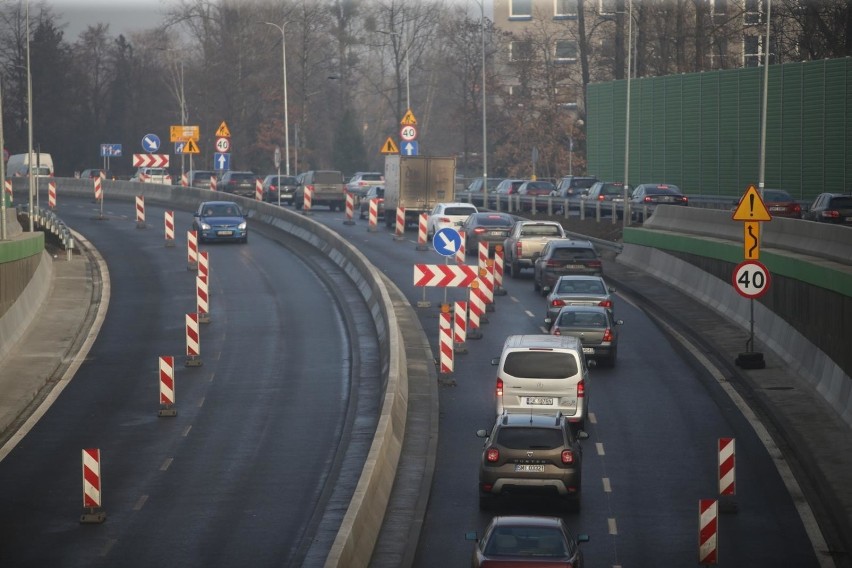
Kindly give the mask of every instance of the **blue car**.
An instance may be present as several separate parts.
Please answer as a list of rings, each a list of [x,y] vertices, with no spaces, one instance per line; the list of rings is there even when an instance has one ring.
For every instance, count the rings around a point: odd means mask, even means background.
[[[228,201],[208,201],[201,203],[194,215],[193,230],[197,231],[199,243],[218,241],[233,241],[246,243],[248,239],[247,221],[238,204]]]

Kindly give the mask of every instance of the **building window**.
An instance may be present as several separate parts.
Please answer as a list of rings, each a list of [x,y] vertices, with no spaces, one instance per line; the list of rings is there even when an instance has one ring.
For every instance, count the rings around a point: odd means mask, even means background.
[[[509,18],[517,18],[530,19],[532,16],[532,0],[510,0],[510,11]]]
[[[560,61],[576,61],[578,51],[576,42],[572,40],[557,40],[555,46],[555,58]]]
[[[526,61],[532,59],[532,42],[528,40],[520,40],[510,42],[510,61]]]
[[[747,35],[744,37],[743,56],[743,63],[744,67],[759,67],[761,59],[760,46],[760,38],[756,35]]]
[[[744,9],[744,25],[757,25],[761,23],[761,4],[760,0],[745,0]]]
[[[616,14],[616,0],[598,0],[597,2],[598,14],[602,16],[610,16]]]
[[[714,23],[719,24],[724,23],[727,17],[728,5],[728,0],[713,0],[712,7],[712,12]]]
[[[554,0],[554,18],[576,18],[578,14],[577,0]]]

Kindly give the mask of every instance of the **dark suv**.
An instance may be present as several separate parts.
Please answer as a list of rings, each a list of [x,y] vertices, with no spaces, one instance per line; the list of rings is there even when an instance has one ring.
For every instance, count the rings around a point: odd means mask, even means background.
[[[256,183],[259,177],[251,171],[226,171],[221,177],[217,186],[219,190],[247,197],[255,197],[256,193]]]
[[[580,197],[586,194],[591,186],[599,179],[594,176],[576,176],[570,175],[561,178],[556,188],[554,195],[555,197],[564,198]]]
[[[548,242],[541,251],[541,255],[534,261],[534,289],[545,295],[550,291],[560,276],[569,274],[602,276],[603,272],[602,262],[593,245],[590,241],[570,239],[556,239]]]
[[[499,416],[490,434],[485,430],[478,430],[477,437],[486,438],[482,454],[479,475],[479,502],[482,509],[488,509],[496,497],[504,494],[537,493],[562,497],[570,509],[578,511],[580,507],[582,452],[580,440],[588,438],[588,434],[581,430],[575,432],[567,418],[563,415],[505,414]]]

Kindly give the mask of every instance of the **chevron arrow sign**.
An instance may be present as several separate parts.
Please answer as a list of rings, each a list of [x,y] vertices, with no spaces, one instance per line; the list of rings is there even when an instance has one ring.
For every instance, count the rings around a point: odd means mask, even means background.
[[[420,287],[468,287],[478,276],[476,268],[466,265],[436,265],[414,264],[414,285]]]
[[[133,167],[169,167],[169,154],[133,154]]]

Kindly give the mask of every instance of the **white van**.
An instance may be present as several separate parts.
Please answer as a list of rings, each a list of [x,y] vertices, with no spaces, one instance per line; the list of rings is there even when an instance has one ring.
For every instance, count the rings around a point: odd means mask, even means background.
[[[580,428],[584,428],[588,405],[588,394],[586,390],[588,378],[588,369],[580,340],[570,336],[536,335],[513,335],[506,338],[500,358],[492,360],[492,364],[498,366],[496,390],[496,412],[539,414],[555,415],[560,412]]]
[[[6,165],[6,177],[25,177],[29,174],[28,170],[30,153],[11,155]],[[54,167],[52,157],[49,153],[40,153],[34,152],[32,155],[35,165],[32,173],[36,177],[54,177]]]

